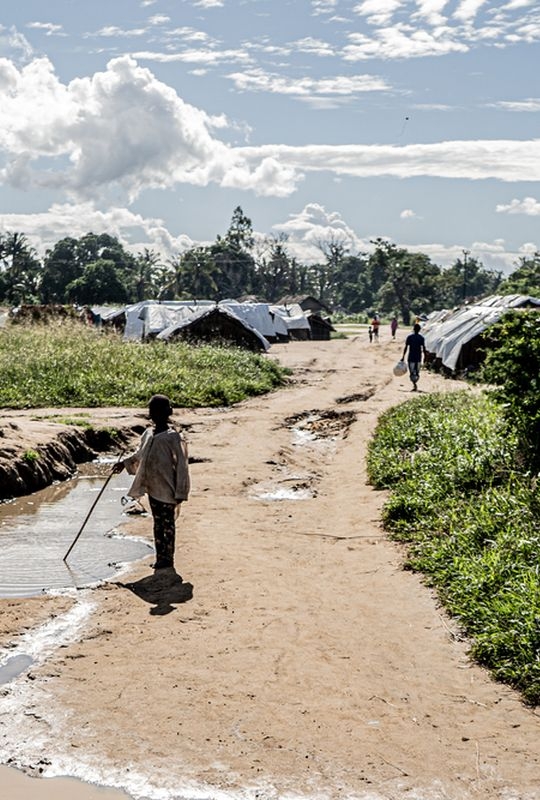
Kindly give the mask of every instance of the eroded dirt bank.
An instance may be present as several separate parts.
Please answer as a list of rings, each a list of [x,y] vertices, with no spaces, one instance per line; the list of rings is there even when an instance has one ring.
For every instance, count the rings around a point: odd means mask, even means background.
[[[56,410],[11,411],[4,408],[0,420],[0,501],[28,494],[49,486],[54,482],[68,479],[76,473],[78,465],[96,458],[99,452],[126,447],[137,431],[142,430],[146,422],[141,412],[134,416],[132,410],[127,411],[97,409],[93,411],[81,410],[66,413]],[[112,425],[114,421],[119,423],[118,427]]]
[[[193,410],[176,415],[189,431],[194,493],[182,511],[177,546],[177,569],[193,587],[193,598],[182,604],[177,585],[154,581],[148,562],[136,566],[128,577],[94,591],[98,605],[81,640],[59,651],[20,683],[32,701],[31,713],[20,714],[17,735],[28,744],[18,762],[31,770],[43,760],[68,765],[72,774],[95,774],[142,797],[216,796],[219,790],[266,798],[297,794],[379,799],[530,800],[539,798],[538,714],[522,705],[517,695],[468,662],[467,646],[418,576],[402,570],[402,549],[387,540],[379,521],[384,496],[367,486],[364,464],[366,445],[382,410],[410,396],[408,380],[393,378],[391,371],[403,344],[386,342],[368,347],[363,340],[288,344],[272,352],[295,371],[291,387],[227,410]],[[3,643],[32,621],[55,613],[59,599],[1,603]],[[421,391],[452,390],[457,386],[423,372]],[[0,739],[5,752],[12,718],[0,715]],[[128,529],[149,531],[149,519],[130,520]]]

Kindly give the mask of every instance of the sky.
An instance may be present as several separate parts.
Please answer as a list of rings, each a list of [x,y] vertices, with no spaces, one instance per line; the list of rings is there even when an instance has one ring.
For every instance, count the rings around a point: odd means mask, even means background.
[[[509,274],[523,258],[540,249],[540,89],[539,82],[540,4],[535,0],[142,0],[18,0],[0,9],[0,232],[23,232],[40,254],[63,237],[108,232],[137,253],[147,247],[169,260],[194,245],[212,242],[227,231],[234,209],[240,205],[260,237],[288,235],[288,251],[307,264],[322,260],[321,243],[340,241],[352,255],[373,250],[372,240],[381,237],[410,250],[424,252],[443,268],[467,253],[489,267]]]

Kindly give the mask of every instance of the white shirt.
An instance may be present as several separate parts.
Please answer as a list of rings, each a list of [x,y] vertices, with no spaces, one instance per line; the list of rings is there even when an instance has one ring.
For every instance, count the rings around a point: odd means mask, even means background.
[[[146,494],[159,501],[174,504],[187,500],[190,488],[187,444],[182,434],[171,428],[156,434],[152,428],[148,428],[142,435],[139,448],[136,453],[123,460],[127,472],[136,476],[128,492],[129,496],[136,498]]]

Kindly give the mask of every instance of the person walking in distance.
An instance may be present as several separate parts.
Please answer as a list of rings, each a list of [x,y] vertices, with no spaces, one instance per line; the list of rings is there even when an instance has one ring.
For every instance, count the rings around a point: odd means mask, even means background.
[[[174,567],[176,523],[181,504],[188,499],[190,484],[187,444],[183,435],[168,423],[173,411],[168,396],[157,394],[150,399],[148,409],[150,418],[154,424],[153,428],[148,428],[142,435],[138,450],[115,465],[113,471],[119,474],[124,468],[135,477],[128,493],[130,497],[139,498],[147,494],[153,519],[153,530],[156,554],[156,560],[153,566],[156,570]]]
[[[395,340],[398,326],[398,320],[396,315],[394,315],[391,320],[390,324],[391,334],[392,340]]]
[[[408,350],[408,357],[407,359],[410,379],[413,384],[413,391],[417,391],[417,385],[420,374],[420,366],[422,362],[422,358],[426,358],[425,342],[424,338],[420,333],[421,327],[418,323],[413,326],[413,333],[409,334],[406,339],[402,357],[402,361],[405,361],[406,355]]]

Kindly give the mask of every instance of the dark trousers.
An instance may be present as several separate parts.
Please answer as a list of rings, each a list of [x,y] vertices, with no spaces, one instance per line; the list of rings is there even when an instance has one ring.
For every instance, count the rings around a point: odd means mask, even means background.
[[[156,567],[174,567],[175,538],[176,504],[165,503],[149,496],[149,502],[153,518],[153,530],[156,554]]]

